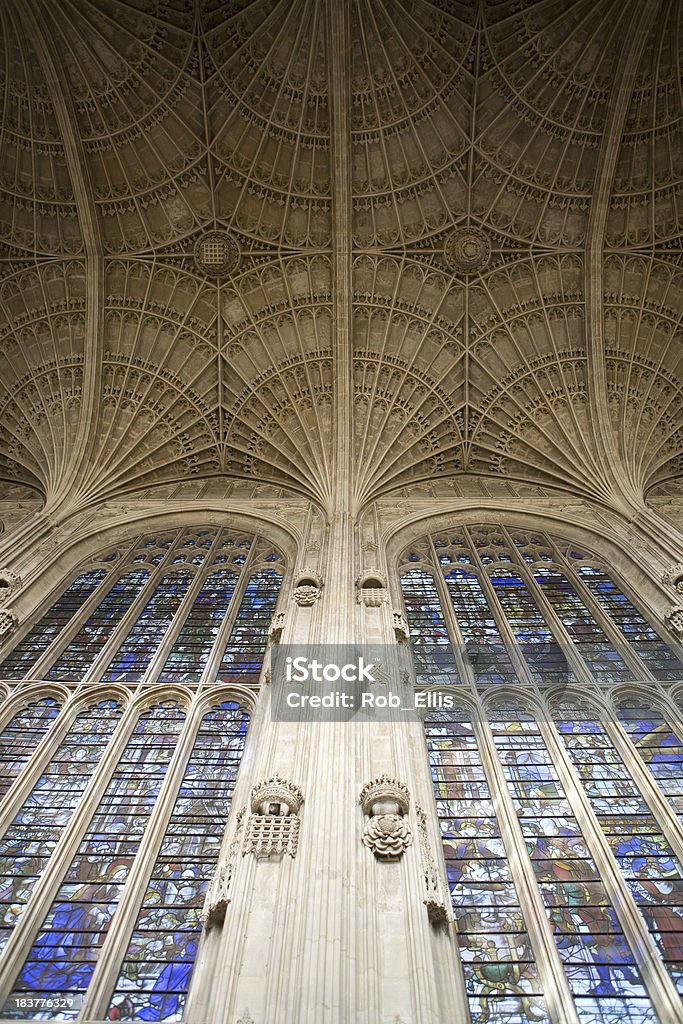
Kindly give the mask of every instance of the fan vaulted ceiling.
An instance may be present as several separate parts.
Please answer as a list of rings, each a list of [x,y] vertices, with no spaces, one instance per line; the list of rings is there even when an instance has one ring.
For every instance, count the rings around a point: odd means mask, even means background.
[[[353,450],[347,466],[357,503],[402,489],[445,488],[463,474],[512,479],[605,500],[621,494],[636,502],[683,477],[683,275],[681,239],[683,93],[679,60],[683,6],[675,0],[491,0],[469,3],[446,0],[246,0],[230,3],[136,0],[7,0],[0,8],[4,45],[0,163],[0,473],[6,489],[29,488],[50,505],[147,492],[176,481],[240,480],[330,503],[345,437]],[[193,257],[195,245],[212,230],[229,231],[240,252],[236,267],[220,277],[203,272]],[[340,432],[340,388],[348,393],[349,430]],[[334,36],[339,17],[346,17],[347,43]]]

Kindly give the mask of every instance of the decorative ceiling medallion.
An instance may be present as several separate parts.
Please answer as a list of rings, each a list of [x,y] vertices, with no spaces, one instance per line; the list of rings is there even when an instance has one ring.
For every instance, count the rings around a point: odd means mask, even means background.
[[[484,232],[477,228],[471,227],[463,227],[455,230],[447,237],[444,246],[444,254],[447,264],[454,270],[465,274],[477,271],[486,266],[490,260],[491,248],[489,239]]]
[[[196,266],[202,273],[215,277],[221,277],[226,276],[236,268],[239,260],[239,250],[237,244],[227,232],[221,231],[212,231],[205,234],[196,242],[193,253]]]

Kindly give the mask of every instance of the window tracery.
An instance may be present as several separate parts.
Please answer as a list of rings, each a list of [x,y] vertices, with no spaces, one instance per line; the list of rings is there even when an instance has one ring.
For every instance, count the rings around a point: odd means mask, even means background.
[[[683,744],[659,707],[667,705],[667,683],[683,679],[678,647],[658,632],[597,556],[544,534],[478,524],[417,541],[404,554],[400,573],[418,686],[459,685],[467,703],[458,714],[429,711],[423,726],[472,1023],[526,1024],[543,1016],[565,990],[580,1024],[655,1024],[662,985],[683,994],[683,876],[678,853],[683,847],[683,833],[671,838],[676,821],[648,790],[648,775],[679,816],[683,809]],[[462,672],[444,679],[438,651],[451,642]],[[629,739],[616,746],[605,703],[613,690],[616,712]],[[571,683],[580,684],[584,701],[565,696]],[[542,906],[548,925],[539,925],[534,906]],[[527,698],[540,709],[536,715],[525,708]],[[645,684],[649,698],[635,695]]]

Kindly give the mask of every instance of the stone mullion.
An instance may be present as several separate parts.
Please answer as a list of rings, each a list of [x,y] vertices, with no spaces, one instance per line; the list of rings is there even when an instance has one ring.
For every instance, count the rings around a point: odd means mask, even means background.
[[[560,957],[524,840],[497,752],[490,726],[483,717],[474,723],[484,771],[489,783],[492,800],[508,860],[542,983],[544,999],[553,1024],[579,1024],[579,1020],[562,961]]]
[[[179,790],[194,747],[201,720],[208,709],[206,702],[196,700],[188,715],[168,766],[158,795],[146,825],[138,852],[130,868],[126,883],[113,916],[92,977],[84,997],[80,1016],[82,1020],[104,1020],[131,937],[142,901],[174,808]]]
[[[255,553],[259,537],[255,535],[242,567],[225,564],[224,568],[240,569],[240,571],[231,600],[215,639],[206,665],[199,684],[211,683],[215,680],[233,627],[235,623],[243,598],[255,565],[257,561]]]
[[[23,913],[16,924],[0,959],[0,1007],[5,1002],[40,930],[80,843],[115,771],[139,717],[141,707],[129,704],[112,733],[104,753],[78,802],[75,810],[32,893]],[[53,748],[53,754],[79,712],[107,696],[104,691],[89,702],[81,701],[75,708],[63,734]]]
[[[633,953],[649,995],[657,1011],[660,1024],[678,1024],[680,1020],[680,998],[649,933],[647,927],[613,856],[606,838],[556,727],[549,717],[547,721],[538,716],[537,724],[585,840],[607,894],[616,911],[625,937]]]

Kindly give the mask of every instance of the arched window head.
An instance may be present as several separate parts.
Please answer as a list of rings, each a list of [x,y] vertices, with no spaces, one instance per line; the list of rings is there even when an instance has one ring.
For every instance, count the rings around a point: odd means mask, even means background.
[[[175,532],[141,536],[99,555],[68,586],[0,664],[0,677],[9,679],[29,677],[66,681],[131,683],[160,681],[192,684],[214,681],[225,654],[242,658],[243,664],[249,663],[249,672],[240,671],[241,682],[258,681],[268,628],[275,609],[282,578],[283,556],[270,542],[226,528],[189,528]]]

